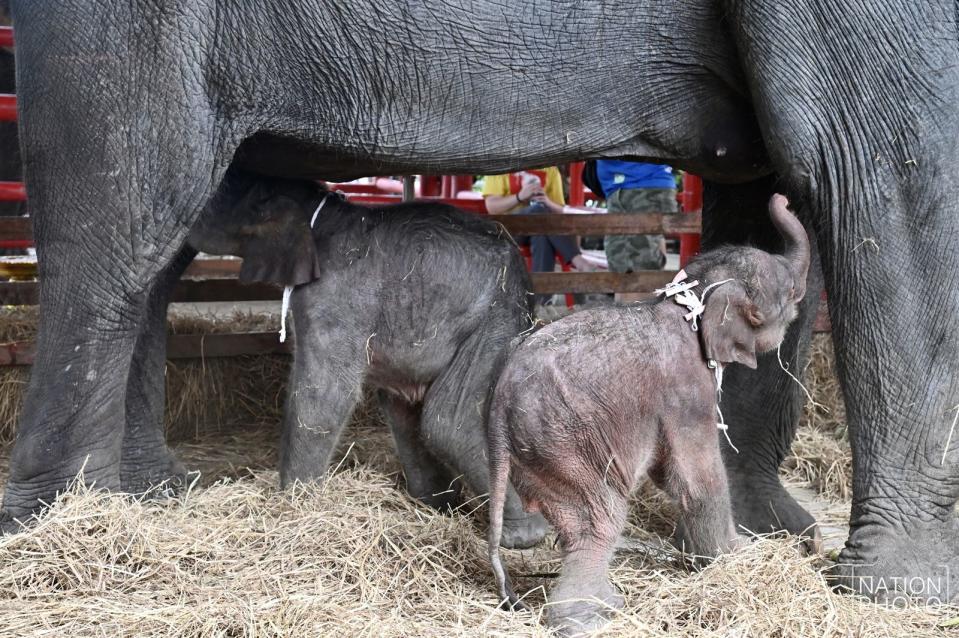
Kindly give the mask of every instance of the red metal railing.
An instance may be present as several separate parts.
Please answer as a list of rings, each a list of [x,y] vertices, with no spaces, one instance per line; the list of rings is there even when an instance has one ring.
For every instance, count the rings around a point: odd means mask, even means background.
[[[16,121],[17,117],[16,108],[16,96],[12,94],[0,94],[0,121]]]
[[[0,181],[0,201],[26,201],[26,192],[24,184],[22,182]]]
[[[0,201],[26,201],[26,190],[23,182],[0,181]],[[17,107],[15,94],[0,94],[0,121],[12,122],[17,120]],[[33,242],[29,239],[11,239],[7,240],[0,240],[0,248],[7,249],[25,249],[33,246]],[[0,30],[0,47],[10,48],[14,46],[14,32],[12,27],[2,26]]]

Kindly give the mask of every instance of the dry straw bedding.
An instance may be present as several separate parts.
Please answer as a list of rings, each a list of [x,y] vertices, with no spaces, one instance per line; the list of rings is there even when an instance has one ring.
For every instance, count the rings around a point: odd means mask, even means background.
[[[339,470],[325,485],[286,492],[276,490],[276,472],[266,471],[193,491],[174,501],[149,504],[75,488],[33,530],[0,541],[0,636],[547,636],[540,622],[543,589],[558,566],[558,554],[546,543],[536,550],[505,553],[520,587],[531,590],[534,615],[497,611],[480,521],[463,514],[442,516],[417,505],[396,489],[394,478],[367,464]],[[937,625],[949,616],[944,612],[884,609],[830,592],[820,572],[825,561],[806,557],[787,541],[763,540],[694,574],[662,559],[629,549],[617,555],[612,576],[628,600],[605,636],[903,636],[940,635]],[[645,510],[647,501],[639,500],[628,535],[646,539],[658,523],[658,513]]]
[[[283,492],[276,489],[275,434],[271,428],[228,429],[221,423],[199,441],[181,443],[178,450],[190,466],[204,471],[198,486],[176,500],[148,502],[76,488],[62,498],[33,530],[0,541],[0,636],[547,636],[540,621],[544,593],[560,563],[548,541],[532,551],[504,553],[520,588],[529,591],[535,614],[511,614],[497,610],[486,552],[482,503],[474,500],[453,516],[439,515],[407,498],[399,488],[402,480],[378,415],[366,404],[358,411],[340,452],[341,461],[325,485]],[[633,541],[616,556],[613,577],[628,602],[604,635],[627,636],[900,636],[945,635],[951,631],[940,626],[959,614],[957,610],[887,609],[831,592],[821,574],[828,560],[804,556],[790,541],[763,539],[697,573],[689,573],[666,554],[644,552],[636,542],[655,543],[670,532],[674,511],[662,495],[647,487],[637,495],[626,537]],[[836,512],[848,507],[849,461],[839,389],[832,374],[829,341],[818,336],[807,378],[816,400],[830,410],[808,406],[794,452],[784,469],[786,479],[813,487],[834,501]],[[250,380],[251,409],[267,404],[249,423],[277,422],[286,363],[280,357],[275,380]],[[248,368],[219,370],[234,388]],[[201,431],[202,409],[195,408],[185,433]]]

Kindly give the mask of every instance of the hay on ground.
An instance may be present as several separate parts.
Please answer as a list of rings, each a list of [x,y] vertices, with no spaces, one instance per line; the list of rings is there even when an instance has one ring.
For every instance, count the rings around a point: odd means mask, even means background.
[[[532,550],[504,552],[518,588],[528,592],[533,614],[498,611],[481,525],[465,515],[442,516],[415,503],[394,488],[391,477],[364,465],[338,472],[323,485],[278,492],[275,472],[261,472],[192,491],[174,501],[148,504],[75,487],[31,531],[0,540],[0,635],[143,636],[546,636],[541,620],[543,595],[559,565],[559,555],[546,543]],[[603,636],[907,637],[941,635],[937,625],[959,610],[887,609],[831,592],[822,575],[823,560],[803,556],[793,542],[766,539],[722,559],[697,574],[641,552],[623,551],[614,559],[613,578],[628,604]]]

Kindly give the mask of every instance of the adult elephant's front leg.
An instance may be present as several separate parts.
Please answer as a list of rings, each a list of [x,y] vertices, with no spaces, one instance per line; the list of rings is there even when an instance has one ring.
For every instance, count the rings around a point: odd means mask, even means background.
[[[729,428],[729,437],[738,450],[734,451],[720,435],[736,523],[740,532],[765,533],[783,531],[809,538],[810,549],[818,548],[819,531],[812,516],[784,489],[778,475],[779,468],[792,445],[805,397],[799,385],[781,369],[776,352],[759,357],[756,371],[737,365],[727,367],[724,374],[721,409]],[[753,245],[774,252],[782,252],[782,240],[766,215],[769,198],[775,190],[774,179],[768,178],[748,184],[733,186],[706,184],[703,241],[704,249],[730,243]],[[807,279],[806,295],[799,307],[799,315],[790,327],[778,354],[793,375],[799,376],[807,363],[811,332],[822,287],[822,277],[814,241],[812,241],[812,261]]]
[[[197,252],[186,246],[160,275],[150,292],[132,360],[126,395],[126,420],[123,438],[120,477],[122,490],[134,493],[140,493],[165,481],[180,482],[185,478],[186,470],[167,446],[164,428],[166,345],[167,340],[166,321],[168,304],[173,288]]]
[[[204,91],[189,83],[203,80],[179,67],[177,58],[185,48],[173,43],[161,52],[151,40],[153,72],[148,83],[142,77],[130,78],[128,63],[142,52],[128,51],[113,55],[96,48],[96,40],[80,36],[70,41],[71,55],[50,55],[48,27],[63,16],[35,14],[29,4],[18,7],[18,62],[32,70],[20,79],[21,136],[39,266],[41,311],[35,361],[12,454],[0,522],[4,531],[18,528],[12,519],[27,519],[45,502],[50,502],[82,469],[84,481],[99,488],[120,489],[120,465],[130,367],[149,295],[157,279],[183,246],[190,227],[222,176],[226,158],[231,157],[236,145],[215,129],[212,114],[196,100]],[[80,16],[76,33],[88,32],[96,13]],[[133,38],[117,37],[116,42],[129,45]],[[168,56],[168,64],[160,64],[158,56]],[[96,74],[89,71],[96,60]]]
[[[810,20],[809,4],[779,3],[772,12],[755,3],[729,3],[729,26],[737,40],[763,132],[776,166],[807,199],[819,228],[818,241],[829,298],[838,371],[843,385],[853,457],[853,495],[849,536],[837,569],[841,584],[870,597],[887,600],[910,594],[930,601],[959,599],[959,531],[955,508],[959,493],[959,361],[957,213],[959,198],[959,112],[954,107],[959,78],[959,51],[937,43],[956,41],[955,3],[945,0],[920,3],[899,0],[882,3],[852,3],[849,11],[829,12],[837,38],[822,39],[821,21]],[[889,42],[919,42],[913,50],[890,50]],[[791,34],[786,47],[781,34]]]
[[[5,531],[15,531],[19,526],[13,519],[25,521],[44,503],[49,503],[80,471],[86,484],[113,490],[121,488],[120,468],[129,374],[148,294],[159,269],[154,261],[129,261],[129,241],[91,230],[103,231],[101,224],[66,228],[61,219],[35,224],[41,284],[41,312],[36,357],[12,454],[0,525]],[[46,202],[58,199],[55,187],[49,196],[38,197],[37,209],[47,211]],[[68,203],[60,202],[55,208],[70,210]],[[186,230],[171,233],[185,239]]]

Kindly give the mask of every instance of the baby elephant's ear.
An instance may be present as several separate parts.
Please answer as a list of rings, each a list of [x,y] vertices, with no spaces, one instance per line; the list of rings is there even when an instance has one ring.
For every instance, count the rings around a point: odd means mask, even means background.
[[[713,290],[707,297],[705,310],[701,322],[701,329],[707,358],[723,363],[737,362],[753,369],[757,368],[756,351],[756,334],[758,329],[764,322],[763,314],[759,309],[747,296],[741,284],[736,281],[731,281]]]
[[[262,222],[245,227],[244,234],[247,238],[242,250],[243,261],[239,277],[242,282],[265,282],[283,286],[294,286],[308,283],[320,277],[321,270],[315,243],[309,223],[309,214],[304,212],[297,201],[288,197],[279,197],[269,203],[270,213]]]

